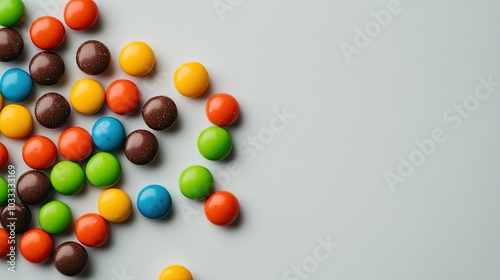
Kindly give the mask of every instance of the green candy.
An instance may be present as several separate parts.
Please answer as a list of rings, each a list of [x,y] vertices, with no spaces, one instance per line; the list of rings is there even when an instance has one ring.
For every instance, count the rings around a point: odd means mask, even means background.
[[[0,0],[0,25],[6,27],[10,27],[16,25],[24,16],[25,12],[25,8],[24,3],[20,0]]]
[[[67,161],[61,161],[54,166],[50,174],[50,180],[55,190],[59,193],[66,195],[73,195],[81,191],[85,184],[85,175],[83,170],[81,166],[75,162]]]
[[[182,194],[188,198],[195,200],[200,200],[208,196],[211,192],[213,183],[213,179],[212,175],[208,169],[202,166],[197,165],[193,165],[185,169],[181,174],[179,178],[179,187]]]
[[[221,127],[215,126],[207,128],[201,132],[198,138],[198,149],[202,156],[209,160],[215,161],[222,160],[227,157],[230,153],[232,149],[232,139],[228,131]]]
[[[41,228],[47,232],[51,234],[59,234],[65,232],[71,223],[72,215],[71,209],[64,203],[55,199],[54,201],[49,202],[42,207],[39,212],[38,219]]]
[[[113,154],[106,152],[100,152],[91,157],[87,164],[86,169],[87,178],[91,184],[97,187],[104,188],[108,188],[116,184],[120,180],[121,176],[121,166],[119,160]]]
[[[0,206],[2,206],[6,204],[8,200],[8,193],[9,189],[7,181],[4,178],[0,177]]]

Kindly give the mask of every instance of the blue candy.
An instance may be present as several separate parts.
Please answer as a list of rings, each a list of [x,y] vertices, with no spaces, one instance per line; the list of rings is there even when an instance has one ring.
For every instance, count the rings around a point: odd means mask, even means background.
[[[154,219],[161,219],[168,215],[172,207],[172,200],[170,195],[168,191],[163,187],[159,185],[150,185],[143,188],[139,193],[137,199],[137,205],[139,210],[141,214],[147,218]]]
[[[31,94],[33,90],[33,82],[31,76],[25,71],[21,69],[17,68],[12,68],[4,73],[0,81],[0,90],[3,96],[7,99],[13,102],[21,102],[27,99]]]
[[[91,133],[93,141],[96,147],[104,151],[112,151],[120,148],[124,144],[126,136],[125,129],[123,125],[120,121],[115,118],[111,117],[103,117],[95,122]]]

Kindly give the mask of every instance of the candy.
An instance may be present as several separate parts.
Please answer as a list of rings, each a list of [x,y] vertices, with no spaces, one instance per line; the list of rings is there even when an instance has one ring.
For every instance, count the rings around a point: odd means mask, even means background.
[[[206,108],[206,114],[209,121],[218,126],[227,126],[232,124],[236,121],[239,116],[240,112],[239,105],[236,99],[232,96],[228,94],[224,93],[219,93],[214,95],[207,101]]]
[[[120,121],[115,118],[111,117],[103,117],[96,121],[92,129],[92,139],[97,148],[106,151],[111,151],[116,150],[122,147],[125,141],[126,136],[125,129],[123,125]]]
[[[2,228],[0,228],[0,259],[1,259],[7,256],[8,253],[9,255],[11,245],[9,243],[9,232],[6,230]]]
[[[76,56],[77,65],[81,71],[89,75],[98,75],[103,73],[107,70],[110,63],[111,57],[110,51],[106,45],[101,42],[94,40],[90,40],[85,42],[78,48]]]
[[[202,156],[209,160],[216,161],[221,160],[227,157],[230,153],[232,149],[232,139],[228,131],[223,128],[216,126],[211,127],[207,128],[201,132],[198,138],[198,149]]]
[[[57,19],[53,17],[49,16],[44,16],[35,20],[32,24],[30,28],[30,36],[32,41],[35,46],[43,50],[51,50],[57,48],[61,45],[64,40],[65,36],[65,30],[63,24]]]
[[[94,26],[97,21],[98,17],[98,6],[94,1],[90,0],[70,0],[66,5],[64,11],[64,18],[65,22],[70,28],[74,30],[81,31],[89,29]]]
[[[44,136],[38,135],[29,138],[23,146],[22,152],[22,156],[25,163],[30,167],[34,169],[44,169],[48,168],[55,162],[57,154],[57,149],[54,143],[48,138]]]
[[[9,160],[9,153],[6,147],[1,142],[0,144],[0,170],[4,168],[7,164]]]
[[[205,67],[201,63],[197,62],[190,62],[182,65],[178,67],[174,74],[174,84],[179,93],[187,97],[191,97],[192,98],[197,97],[204,93],[208,87],[209,83],[209,75]]]
[[[5,72],[2,76],[0,83],[0,90],[3,96],[7,99],[13,102],[21,102],[27,99],[31,94],[33,90],[33,82],[29,74],[23,70],[18,68],[14,68]]]
[[[98,214],[92,213],[88,213],[83,215],[76,221],[75,228],[75,234],[78,240],[84,245],[91,247],[100,247],[108,240],[109,232],[108,224],[104,218]]]
[[[142,114],[144,120],[147,126],[154,130],[163,130],[171,128],[175,124],[178,115],[176,103],[170,98],[166,96],[157,96],[151,98],[145,103],[143,107]]]
[[[74,126],[68,128],[62,132],[60,136],[59,135],[58,146],[59,150],[62,156],[71,161],[81,161],[87,158],[92,152],[93,147],[93,143],[91,135],[84,129],[80,127]]]
[[[30,112],[24,107],[20,105],[14,104],[10,104],[5,106],[0,113],[0,132],[7,137],[15,139],[21,139],[29,135],[33,127],[33,120]]]
[[[239,213],[239,203],[236,197],[232,193],[225,191],[217,191],[210,196],[205,203],[204,210],[206,216],[209,221],[214,224],[220,226],[225,226],[229,225],[234,222],[237,217]]]
[[[50,181],[46,174],[42,172],[34,170],[30,170],[22,174],[18,179],[16,188],[19,199],[25,203],[34,205],[43,203],[47,200],[52,190],[52,186]]]
[[[72,241],[67,242],[63,243],[56,248],[53,259],[53,263],[56,269],[62,274],[70,277],[79,275],[84,272],[87,267],[88,263],[88,254],[84,247],[80,244]]]
[[[8,200],[8,195],[9,189],[7,181],[2,177],[0,177],[0,206],[7,204]]]
[[[28,261],[32,263],[39,264],[47,262],[51,258],[54,247],[53,241],[50,235],[46,232],[41,229],[34,228],[25,232],[21,237],[19,241],[19,249],[23,257]]]
[[[16,24],[23,19],[25,12],[25,8],[24,3],[20,0],[2,0],[0,3],[0,25],[7,27],[10,27]]]
[[[167,267],[160,273],[159,280],[193,280],[193,277],[189,270],[183,266],[179,265],[172,265]]]
[[[11,231],[13,230],[17,234],[23,233],[28,230],[31,220],[31,214],[30,209],[22,202],[18,201],[14,203],[14,207],[9,207],[9,205],[5,205],[0,214],[0,223],[2,227]],[[12,227],[12,221],[15,221],[15,225]],[[14,213],[12,216],[12,212]]]
[[[145,76],[151,72],[155,65],[155,56],[153,51],[150,46],[143,42],[133,42],[126,45],[122,50],[119,59],[120,65],[123,71],[128,74],[132,76]]]
[[[42,229],[51,234],[59,234],[65,232],[71,223],[72,213],[69,207],[64,203],[55,199],[54,201],[49,202],[43,206],[41,208],[38,215],[38,220],[40,225]]]
[[[119,223],[125,221],[130,215],[132,210],[132,206],[130,198],[127,193],[122,190],[114,188],[106,190],[102,192],[98,200],[98,206],[99,212],[103,218],[110,222]]]
[[[140,93],[138,88],[132,81],[124,79],[120,79],[115,81],[110,84],[106,91],[106,102],[109,108],[114,112],[121,115],[127,115],[132,113],[136,111],[139,106],[140,102]]]
[[[0,62],[9,62],[14,60],[20,57],[23,51],[24,47],[24,42],[22,37],[16,30],[9,28],[2,28],[0,31]]]
[[[172,207],[172,200],[169,192],[163,187],[159,185],[150,185],[143,188],[139,193],[137,199],[137,206],[141,214],[147,218],[154,219],[161,219],[168,215]]]
[[[57,93],[51,92],[45,94],[38,99],[35,105],[34,111],[36,120],[44,127],[52,129],[57,128],[64,126],[67,122],[70,116],[71,111],[69,103],[66,98]]]
[[[113,154],[106,152],[99,152],[90,158],[86,166],[86,171],[87,177],[90,183],[95,186],[102,188],[108,188],[116,184],[120,180],[121,176],[121,166],[119,161]]]
[[[129,161],[135,164],[140,165],[144,165],[148,164],[153,161],[156,157],[158,153],[159,147],[158,140],[154,134],[146,130],[139,129],[132,132],[128,135],[125,141],[124,148],[125,155]]]
[[[66,195],[72,195],[76,194],[82,190],[85,184],[85,175],[83,170],[81,166],[75,162],[69,161],[59,161],[53,168],[50,174],[50,180],[54,189],[59,193]]]
[[[70,101],[73,107],[79,112],[83,114],[93,114],[99,111],[103,105],[105,100],[105,94],[103,89],[101,85],[96,81],[88,78],[84,78],[76,82],[73,86],[71,90],[70,97]]]
[[[185,169],[181,174],[179,178],[179,187],[182,194],[188,198],[196,200],[200,200],[203,199],[209,195],[212,189],[213,181],[213,177],[209,170],[202,166],[198,165],[194,165]]]
[[[30,62],[29,67],[29,71],[32,78],[35,83],[46,86],[56,85],[62,78],[65,72],[65,65],[63,60],[58,54],[51,52],[40,52],[33,56]]]

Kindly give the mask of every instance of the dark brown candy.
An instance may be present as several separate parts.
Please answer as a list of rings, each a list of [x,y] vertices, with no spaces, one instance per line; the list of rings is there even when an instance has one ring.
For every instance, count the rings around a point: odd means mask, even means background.
[[[62,274],[66,276],[77,276],[81,274],[86,268],[88,264],[88,254],[85,248],[81,244],[71,241],[63,243],[56,248],[53,258],[53,263],[56,269]]]
[[[18,201],[13,204],[9,203],[10,204],[5,205],[0,214],[0,222],[3,228],[9,231],[14,230],[16,234],[23,233],[28,230],[30,225],[31,219],[31,213],[29,208],[22,202]]]
[[[14,60],[18,58],[22,54],[24,47],[24,42],[22,37],[16,30],[9,28],[2,28],[0,31],[0,62],[9,62]]]
[[[61,127],[66,123],[70,116],[71,111],[69,103],[63,96],[57,93],[50,92],[40,97],[36,103],[35,108],[35,116],[38,122],[43,126],[47,128],[57,128]]]
[[[107,69],[110,63],[111,55],[109,50],[106,45],[98,41],[94,40],[90,40],[83,43],[79,48],[76,55],[77,66],[85,73],[89,75],[98,75],[104,73]]]
[[[62,78],[65,72],[65,65],[63,60],[58,54],[51,52],[40,52],[33,57],[30,62],[29,67],[30,74],[34,82],[41,85],[49,86],[57,84]]]
[[[128,135],[125,141],[124,148],[125,155],[129,161],[135,164],[140,165],[145,165],[153,161],[157,156],[159,147],[158,142],[156,136],[152,133],[146,130],[139,129],[132,132]]]
[[[166,96],[157,96],[151,98],[147,100],[143,107],[142,114],[144,120],[147,126],[155,130],[163,130],[171,128],[175,123],[177,119],[178,114],[177,107],[174,101],[170,98]]]
[[[51,183],[48,177],[45,173],[36,170],[32,170],[24,173],[20,176],[17,182],[17,193],[20,200],[27,204],[31,204],[35,205],[46,201],[50,194],[52,189]]]

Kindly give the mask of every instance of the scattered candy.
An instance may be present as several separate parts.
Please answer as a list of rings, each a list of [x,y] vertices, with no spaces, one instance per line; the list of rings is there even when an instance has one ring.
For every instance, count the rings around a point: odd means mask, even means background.
[[[84,247],[80,244],[72,241],[67,242],[63,243],[56,248],[53,259],[53,263],[56,269],[62,274],[66,276],[77,276],[84,272],[88,264],[88,254]]]
[[[105,94],[103,89],[101,85],[96,81],[88,78],[84,78],[76,82],[73,86],[70,95],[70,101],[74,108],[80,113],[88,115],[93,114],[99,111],[103,105],[105,100]]]
[[[0,223],[2,227],[11,231],[13,230],[17,234],[23,233],[28,230],[31,220],[31,211],[23,202],[17,201],[14,205],[13,209],[7,205],[5,205],[0,214]],[[14,220],[16,221],[14,226],[12,226],[12,221]],[[15,213],[12,216],[12,210]]]
[[[154,219],[161,219],[168,215],[172,207],[172,200],[170,194],[167,189],[159,185],[150,185],[143,188],[139,193],[137,199],[137,206],[141,214],[147,218]]]
[[[104,188],[108,188],[116,184],[120,180],[121,176],[121,166],[119,160],[113,154],[106,152],[99,152],[90,158],[86,166],[86,172],[87,178],[91,184],[97,187]]]
[[[143,42],[132,42],[125,46],[121,51],[119,59],[120,65],[123,71],[128,74],[132,76],[145,76],[151,72],[155,65],[155,56],[153,51],[150,46]]]
[[[71,222],[72,214],[71,209],[64,203],[55,199],[54,201],[49,202],[43,206],[41,208],[38,215],[38,220],[40,225],[42,229],[51,234],[59,234],[65,232],[69,226]]]
[[[18,197],[22,201],[27,204],[35,205],[40,204],[46,201],[51,193],[52,189],[51,183],[48,177],[45,173],[38,171],[34,170],[30,170],[22,174],[18,179],[16,188]]]
[[[20,57],[23,51],[24,47],[24,41],[22,37],[16,30],[9,28],[2,28],[0,31],[0,62],[9,62],[14,60]]]
[[[111,117],[103,117],[96,121],[92,129],[92,139],[96,147],[102,150],[107,151],[111,151],[116,150],[122,147],[125,141],[126,136],[125,129],[123,125],[118,119]]]
[[[151,98],[145,103],[143,107],[142,114],[144,120],[147,126],[154,130],[158,131],[168,129],[172,127],[175,123],[177,119],[178,114],[177,107],[174,101],[170,98],[166,96],[157,96]]]
[[[101,42],[94,40],[90,40],[85,42],[78,48],[76,56],[77,65],[81,71],[89,75],[98,75],[103,73],[107,70],[110,63],[111,57],[110,51],[106,45]]]
[[[130,198],[127,193],[122,190],[114,188],[106,190],[102,192],[98,200],[98,208],[100,213],[103,218],[110,222],[119,223],[125,221],[130,215],[132,210],[132,206]]]
[[[156,157],[158,153],[159,147],[158,140],[154,134],[146,130],[139,129],[132,132],[128,135],[125,141],[124,148],[125,155],[129,161],[135,164],[140,165],[144,165],[148,164],[153,161]]]
[[[9,153],[6,147],[1,142],[0,145],[0,170],[6,167],[9,160]]]
[[[209,75],[205,67],[201,63],[197,62],[190,62],[179,66],[175,72],[174,77],[174,84],[179,93],[187,97],[191,97],[192,98],[197,97],[204,93],[208,87],[209,83]]]
[[[193,279],[192,275],[188,269],[183,266],[179,265],[172,265],[167,267],[160,273],[159,280],[193,280]]]
[[[64,126],[67,122],[70,116],[71,111],[69,103],[66,98],[57,93],[51,92],[45,94],[38,99],[35,105],[34,111],[36,120],[44,127],[52,129],[57,128]]]
[[[53,187],[57,192],[66,195],[72,195],[76,194],[82,190],[85,184],[85,175],[83,170],[81,166],[75,162],[69,161],[59,161],[53,168],[50,174],[50,180]]]
[[[65,36],[65,30],[63,24],[57,19],[53,17],[49,16],[44,16],[35,20],[32,24],[30,28],[30,36],[32,41],[35,46],[43,50],[51,50],[59,47],[63,43]]]
[[[98,6],[94,1],[90,0],[70,0],[66,5],[64,11],[64,19],[69,28],[74,30],[81,31],[89,29],[94,26],[97,21],[98,17]]]
[[[127,115],[132,113],[136,111],[139,106],[140,102],[140,93],[138,88],[132,81],[124,79],[120,79],[115,81],[111,83],[106,91],[106,102],[109,108],[114,112],[121,115]]]
[[[9,243],[9,232],[6,230],[2,228],[0,228],[0,259],[4,258],[9,254],[11,245]]]
[[[215,161],[222,160],[227,157],[230,153],[232,149],[232,139],[229,133],[226,129],[216,126],[211,127],[207,128],[201,132],[198,138],[198,149],[202,156],[209,160]]]
[[[213,181],[213,177],[209,170],[202,166],[198,165],[194,165],[185,169],[181,174],[179,178],[179,186],[181,193],[185,196],[190,199],[199,200],[203,199],[209,195],[212,189]]]
[[[33,90],[33,82],[29,74],[23,70],[18,68],[14,68],[5,72],[2,76],[0,83],[0,91],[5,98],[13,102],[21,102],[27,99],[31,94]]]
[[[239,213],[239,203],[236,197],[232,193],[225,191],[217,191],[210,196],[205,203],[204,210],[206,216],[209,221],[214,224],[218,226],[225,226],[229,225],[234,222],[237,217]]]
[[[60,136],[58,142],[58,147],[60,152],[62,156],[71,161],[81,161],[89,157],[92,152],[93,147],[93,143],[91,135],[84,129],[80,127],[74,126],[63,131]]]
[[[104,218],[98,214],[92,213],[88,213],[83,215],[76,221],[75,228],[75,234],[79,241],[84,245],[91,247],[100,247],[108,240],[109,232],[108,224]]]
[[[29,66],[29,71],[32,78],[34,82],[40,85],[49,86],[57,84],[61,80],[65,73],[65,65],[63,60],[58,54],[51,52],[40,52],[35,55],[31,60]]]
[[[54,143],[48,138],[44,136],[38,135],[37,136],[33,136],[28,139],[23,146],[22,152],[22,156],[25,163],[30,167],[34,169],[44,169],[48,168],[55,162],[57,154],[57,149]]]
[[[228,94],[224,93],[219,93],[214,95],[207,101],[206,108],[206,114],[209,121],[218,126],[227,126],[232,124],[238,119],[240,112],[239,105],[236,99],[232,96]]]
[[[29,135],[33,127],[33,120],[30,112],[24,107],[20,105],[14,104],[10,104],[5,106],[0,113],[0,132],[7,137],[15,139],[21,139]]]
[[[25,8],[24,3],[20,0],[2,0],[0,3],[0,26],[10,27],[15,25],[23,19],[25,12]]]
[[[8,195],[9,189],[7,181],[4,178],[0,177],[0,206],[7,204],[8,200]]]
[[[19,241],[19,249],[23,257],[28,261],[32,263],[39,264],[47,262],[50,258],[54,249],[53,241],[51,237],[48,233],[41,229],[34,228],[25,232],[21,237]]]

